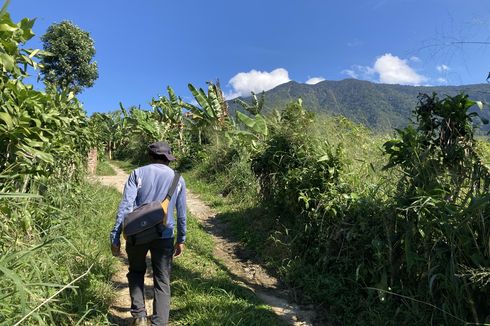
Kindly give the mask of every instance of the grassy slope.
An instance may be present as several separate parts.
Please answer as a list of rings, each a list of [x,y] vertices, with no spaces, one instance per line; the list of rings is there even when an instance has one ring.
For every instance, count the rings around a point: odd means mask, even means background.
[[[22,293],[2,299],[0,306],[0,325],[12,325],[60,288],[88,270],[92,266],[88,275],[64,291],[26,320],[23,324],[34,325],[52,324],[61,325],[108,325],[108,309],[114,297],[111,278],[116,269],[128,268],[110,255],[108,235],[113,224],[116,211],[121,195],[115,189],[93,184],[82,184],[77,190],[67,193],[64,222],[53,228],[49,235],[49,241],[31,243],[31,247],[14,255],[8,255],[0,259],[0,267],[9,268],[19,277],[13,280],[1,276],[0,293],[8,293],[14,287],[21,291],[25,289],[33,294],[23,304]],[[187,250],[184,255],[175,262],[174,267],[172,289],[172,321],[174,325],[282,325],[268,307],[261,304],[256,300],[252,292],[236,284],[221,263],[212,257],[213,243],[211,237],[202,230],[194,218],[190,217],[189,221]],[[9,266],[9,257],[13,261]]]
[[[238,188],[229,194],[224,191],[224,186],[240,178],[240,172],[235,170],[233,166],[226,166],[216,169],[217,173],[210,173],[207,169],[211,164],[204,163],[197,166],[184,174],[189,188],[198,193],[204,201],[218,211],[217,218],[228,223],[233,237],[241,241],[249,251],[257,253],[264,266],[268,268],[271,273],[280,277],[290,285],[293,294],[299,301],[312,302],[297,286],[302,282],[307,282],[312,286],[325,278],[319,277],[311,279],[307,279],[306,275],[301,275],[302,281],[295,280],[291,281],[291,274],[287,270],[288,266],[283,263],[290,258],[290,248],[284,238],[284,230],[277,226],[276,219],[263,209],[254,190],[256,187],[252,181],[247,179],[251,184],[244,192]],[[340,145],[342,149],[342,158],[345,165],[343,172],[342,181],[346,183],[360,196],[371,198],[384,198],[394,184],[391,180],[396,180],[392,172],[382,171],[382,167],[386,164],[386,158],[382,154],[382,145],[389,137],[382,135],[374,135],[364,128],[342,119],[335,121],[328,119],[320,119],[310,132],[313,136],[324,140],[334,147]],[[247,168],[247,164],[243,164],[242,168]]]

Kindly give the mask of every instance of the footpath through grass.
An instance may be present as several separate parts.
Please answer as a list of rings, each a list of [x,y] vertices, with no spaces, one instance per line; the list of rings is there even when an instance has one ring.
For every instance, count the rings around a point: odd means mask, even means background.
[[[284,325],[273,312],[269,307],[259,302],[252,291],[235,283],[223,264],[213,257],[213,241],[210,235],[203,230],[194,217],[188,216],[188,237],[187,246],[183,256],[175,260],[173,269],[172,284],[172,301],[171,320],[173,325]]]
[[[172,325],[275,325],[285,325],[282,321],[276,316],[268,306],[261,303],[252,291],[235,282],[225,266],[213,256],[213,249],[214,245],[212,236],[205,232],[196,219],[188,213],[187,237],[186,248],[183,255],[175,260],[173,266],[171,288],[172,292],[171,321]],[[110,161],[114,164],[129,173],[136,167],[132,163],[121,161]]]
[[[103,160],[105,161],[100,161],[97,163],[96,174],[96,175],[101,176],[114,176],[117,174],[116,173],[112,167],[109,163],[110,162]]]

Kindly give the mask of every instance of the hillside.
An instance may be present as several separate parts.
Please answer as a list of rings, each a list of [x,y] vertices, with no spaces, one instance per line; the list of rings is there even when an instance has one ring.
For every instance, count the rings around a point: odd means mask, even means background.
[[[380,84],[354,79],[346,79],[339,81],[324,81],[314,85],[303,84],[292,81],[278,86],[271,90],[265,92],[265,112],[270,111],[274,108],[281,108],[288,103],[301,97],[304,105],[309,110],[315,112],[322,112],[335,115],[343,115],[350,119],[364,124],[374,129],[385,130],[406,125],[413,109],[417,102],[418,93],[430,93],[435,92],[441,95],[455,95],[461,92],[467,93],[471,99],[490,103],[490,85],[482,84],[455,86],[439,86],[435,87],[395,85],[389,84]],[[232,111],[240,107],[234,103],[229,103]],[[489,109],[482,113],[485,118],[490,118]]]

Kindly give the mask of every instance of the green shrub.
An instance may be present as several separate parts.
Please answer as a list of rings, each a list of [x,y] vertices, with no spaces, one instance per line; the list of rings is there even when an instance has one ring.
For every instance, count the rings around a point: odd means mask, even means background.
[[[11,216],[17,216],[17,221],[10,222],[11,230],[16,230],[21,220],[30,219],[32,228],[26,233],[17,232],[9,238],[1,233],[0,260],[0,297],[0,323],[10,325],[18,321],[56,291],[90,269],[87,275],[43,306],[27,320],[29,325],[45,324],[72,325],[83,319],[98,323],[108,323],[105,316],[113,296],[113,291],[109,284],[111,277],[114,272],[114,261],[107,248],[106,232],[111,226],[120,195],[114,190],[86,184],[75,185],[67,195],[65,185],[53,185],[49,188],[50,196],[34,200],[22,198],[18,199],[4,198],[0,199],[0,219],[3,225],[9,218],[4,212],[10,212]]]

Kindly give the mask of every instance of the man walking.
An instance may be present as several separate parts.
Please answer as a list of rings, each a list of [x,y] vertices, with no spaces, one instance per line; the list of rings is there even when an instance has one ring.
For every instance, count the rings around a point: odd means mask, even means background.
[[[153,313],[151,320],[151,325],[158,326],[168,325],[170,304],[170,277],[172,258],[180,256],[183,250],[186,233],[186,188],[184,180],[181,176],[174,194],[169,194],[171,198],[168,209],[167,227],[163,231],[160,238],[145,244],[132,244],[129,240],[126,244],[129,266],[129,271],[127,275],[131,301],[131,313],[135,319],[133,325],[147,325],[147,315],[144,298],[144,277],[146,270],[146,255],[150,250],[153,273],[154,290]],[[112,251],[114,255],[120,255],[120,236],[125,216],[143,204],[155,201],[162,201],[167,194],[174,178],[174,171],[168,166],[170,161],[175,160],[169,145],[165,142],[157,142],[147,146],[151,160],[151,164],[135,169],[130,175],[126,183],[114,226],[111,235]],[[175,220],[177,228],[176,242],[174,248],[174,232]],[[174,207],[177,211],[177,219],[174,218]]]

